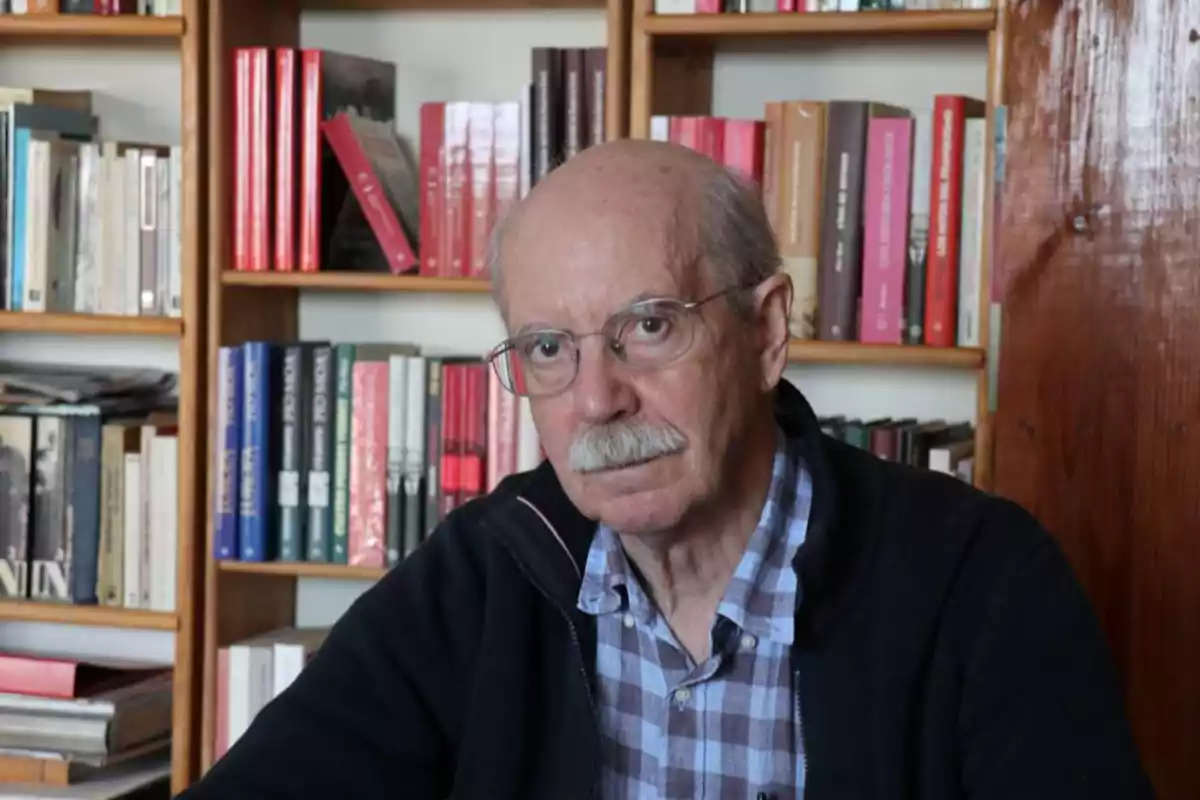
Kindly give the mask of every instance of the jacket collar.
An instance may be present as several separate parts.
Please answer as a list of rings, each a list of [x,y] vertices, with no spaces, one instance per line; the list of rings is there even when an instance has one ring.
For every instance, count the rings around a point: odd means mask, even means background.
[[[499,501],[487,518],[533,583],[565,612],[572,614],[596,523],[580,513],[567,496],[549,462],[543,461],[535,470],[510,479],[497,492]],[[806,601],[798,612],[798,637],[803,624],[815,628],[826,615],[818,611],[823,599],[830,595],[826,569],[830,556],[830,539],[837,522],[838,488],[829,460],[827,440],[809,403],[793,385],[782,380],[776,390],[775,415],[786,436],[798,440],[800,451],[813,482],[813,497],[806,539],[794,561]]]

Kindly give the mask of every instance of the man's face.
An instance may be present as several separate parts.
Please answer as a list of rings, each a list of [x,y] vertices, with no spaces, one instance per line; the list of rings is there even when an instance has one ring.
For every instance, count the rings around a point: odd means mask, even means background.
[[[669,529],[691,513],[701,513],[706,501],[715,495],[730,464],[730,446],[744,428],[750,400],[761,392],[761,378],[744,326],[721,296],[690,313],[684,323],[691,326],[690,347],[680,356],[656,369],[638,369],[623,361],[599,335],[578,338],[578,370],[570,386],[554,396],[531,398],[532,413],[543,447],[569,497],[584,514],[630,536]],[[677,298],[688,303],[711,296],[717,289],[700,266],[694,240],[668,216],[634,206],[588,215],[572,226],[530,216],[505,243],[502,275],[509,335],[532,329],[559,329],[579,335],[600,331],[612,317],[647,297]],[[619,430],[649,432],[663,455],[631,464],[589,471],[580,467],[581,455],[629,451],[618,446],[596,448]],[[655,334],[655,323],[650,322],[646,334]]]

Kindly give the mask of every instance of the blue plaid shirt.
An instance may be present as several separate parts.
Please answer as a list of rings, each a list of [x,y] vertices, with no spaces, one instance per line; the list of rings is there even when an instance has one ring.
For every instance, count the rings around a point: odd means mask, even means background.
[[[578,608],[597,617],[597,684],[603,752],[602,794],[606,798],[755,798],[760,791],[777,800],[802,797],[805,774],[799,701],[789,658],[799,586],[791,561],[805,539],[812,493],[811,479],[801,459],[781,434],[774,461],[771,485],[755,531],[716,611],[710,658],[698,664],[687,654],[633,573],[616,534],[601,524],[592,542],[578,598]]]

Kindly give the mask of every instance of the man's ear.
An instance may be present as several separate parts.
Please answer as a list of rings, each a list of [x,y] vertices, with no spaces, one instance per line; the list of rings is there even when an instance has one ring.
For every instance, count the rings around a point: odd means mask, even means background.
[[[793,302],[793,289],[790,276],[780,271],[756,286],[755,294],[757,345],[760,361],[760,369],[763,381],[762,391],[772,391],[780,380],[787,365],[788,346],[790,341],[789,321]]]

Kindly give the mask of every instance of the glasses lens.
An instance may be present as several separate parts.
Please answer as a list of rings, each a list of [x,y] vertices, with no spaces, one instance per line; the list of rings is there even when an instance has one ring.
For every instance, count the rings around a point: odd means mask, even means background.
[[[563,390],[573,380],[577,364],[576,351],[571,337],[566,333],[554,331],[539,331],[521,335],[510,340],[492,360],[502,385],[512,393],[523,396],[537,396],[553,394]]]
[[[618,342],[623,360],[632,366],[640,368],[653,368],[662,366],[678,358],[690,348],[694,337],[695,321],[682,302],[662,300],[638,304],[612,319],[614,340]]]

